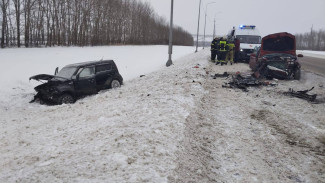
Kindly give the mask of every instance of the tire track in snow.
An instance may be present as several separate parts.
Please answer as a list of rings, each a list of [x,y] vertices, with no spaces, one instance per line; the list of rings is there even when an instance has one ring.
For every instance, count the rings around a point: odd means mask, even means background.
[[[169,182],[215,182],[216,180],[212,171],[211,173],[210,162],[214,161],[212,154],[212,150],[216,147],[213,147],[213,143],[216,139],[214,133],[215,133],[212,129],[213,121],[209,118],[209,114],[205,113],[205,105],[199,105],[196,111],[191,113],[186,119],[185,136],[180,146],[180,149],[178,155],[178,167],[176,168],[174,177],[170,177]],[[200,103],[204,104],[205,97],[203,97]]]

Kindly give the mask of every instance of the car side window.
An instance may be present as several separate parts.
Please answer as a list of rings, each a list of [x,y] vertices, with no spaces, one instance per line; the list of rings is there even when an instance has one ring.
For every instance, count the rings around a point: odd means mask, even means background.
[[[260,53],[260,46],[257,51],[257,55],[261,54]]]
[[[103,64],[105,65],[100,65],[96,66],[96,73],[108,71],[112,70],[112,65],[110,64]]]
[[[256,46],[254,49],[254,52],[257,56],[259,52],[259,48],[261,48]]]
[[[80,78],[89,77],[95,74],[95,70],[94,67],[87,67],[85,68],[80,72],[79,76]]]

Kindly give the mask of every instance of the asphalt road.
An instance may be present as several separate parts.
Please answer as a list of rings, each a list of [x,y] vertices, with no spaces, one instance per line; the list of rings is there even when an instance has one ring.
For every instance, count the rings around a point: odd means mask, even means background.
[[[304,58],[299,58],[300,63],[301,63],[303,71],[304,70],[309,71],[320,74],[324,76],[325,76],[325,59],[323,58],[318,58],[306,56],[302,57]]]

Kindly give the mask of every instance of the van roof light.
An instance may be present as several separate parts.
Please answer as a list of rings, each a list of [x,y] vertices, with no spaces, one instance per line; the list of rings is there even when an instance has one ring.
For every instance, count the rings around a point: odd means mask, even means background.
[[[256,26],[254,25],[240,25],[239,28],[242,29],[255,29]]]

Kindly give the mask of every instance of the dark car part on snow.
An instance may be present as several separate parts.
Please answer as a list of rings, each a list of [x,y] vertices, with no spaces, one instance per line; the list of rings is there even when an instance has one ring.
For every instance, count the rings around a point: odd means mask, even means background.
[[[86,95],[96,94],[100,90],[119,87],[123,84],[123,78],[119,73],[116,65],[113,60],[104,60],[100,61],[85,62],[68,65],[64,67],[58,72],[58,67],[55,71],[55,75],[41,74],[30,77],[29,79],[38,81],[43,80],[48,81],[44,83],[35,87],[37,93],[34,97],[34,99],[29,102],[34,102],[39,99],[40,103],[54,104],[73,103],[79,98]]]
[[[241,89],[246,92],[248,91],[248,87],[254,86],[254,87],[263,85],[264,86],[274,86],[277,84],[261,81],[250,74],[243,75],[241,74],[237,74],[234,76],[232,76],[232,80],[224,85],[221,86],[224,88],[237,88]]]
[[[248,91],[247,88],[247,87],[252,86],[259,86],[260,84],[260,82],[255,78],[251,76],[252,77],[243,77],[240,75],[235,75],[237,76],[232,76],[232,81],[229,82],[224,85],[221,86],[224,88],[237,88],[241,89],[246,92]]]
[[[294,97],[299,98],[312,102],[316,102],[316,100],[317,94],[313,94],[311,95],[307,94],[308,92],[313,90],[314,88],[313,86],[312,88],[308,90],[298,91],[294,91],[291,87],[288,92],[284,92],[285,95],[289,95]]]
[[[213,79],[226,77],[226,78],[231,74],[229,74],[226,72],[222,73],[224,74],[218,74],[212,75],[210,76],[214,78]]]

